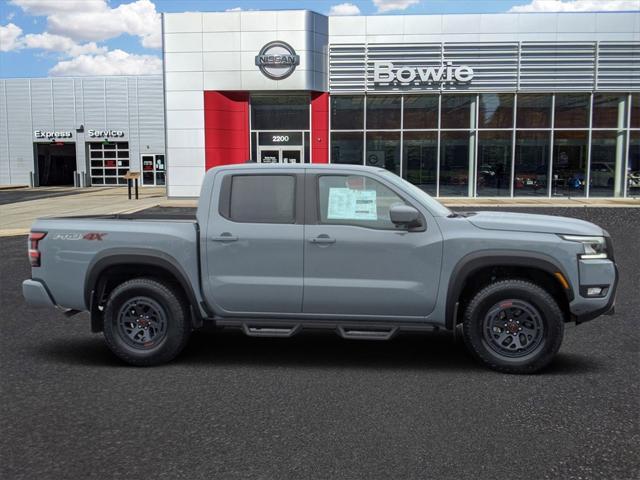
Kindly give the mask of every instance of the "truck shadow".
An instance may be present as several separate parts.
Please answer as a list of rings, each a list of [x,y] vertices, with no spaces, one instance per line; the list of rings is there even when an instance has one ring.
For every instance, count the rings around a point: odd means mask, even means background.
[[[477,363],[467,352],[461,340],[455,342],[449,333],[415,333],[398,336],[390,341],[345,340],[327,332],[304,332],[291,339],[265,338],[252,338],[235,331],[212,332],[202,331],[194,334],[182,354],[165,368],[184,367],[205,368],[220,366],[243,366],[247,367],[276,366],[295,368],[352,368],[427,371],[453,371],[483,373],[493,373]],[[90,337],[50,341],[40,347],[37,353],[47,360],[71,365],[97,367],[128,367],[110,352],[99,335]],[[570,375],[592,373],[603,369],[589,356],[561,351],[551,365],[541,373],[548,375]]]

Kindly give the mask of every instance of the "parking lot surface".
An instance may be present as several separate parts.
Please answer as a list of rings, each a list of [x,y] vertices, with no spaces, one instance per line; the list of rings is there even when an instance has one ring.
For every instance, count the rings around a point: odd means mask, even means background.
[[[29,308],[22,301],[19,282],[29,276],[25,236],[1,238],[0,374],[2,399],[0,403],[0,479],[170,478],[174,479],[253,478],[276,479],[354,478],[381,479],[427,478],[456,479],[637,479],[640,474],[640,349],[640,209],[606,208],[534,208],[516,210],[574,216],[598,223],[612,234],[621,276],[615,316],[606,316],[577,327],[569,325],[559,355],[548,370],[533,376],[504,375],[478,367],[448,333],[400,336],[389,342],[346,341],[327,333],[302,334],[290,340],[250,338],[234,332],[196,332],[182,355],[171,364],[152,368],[130,368],[112,356],[98,334],[91,334],[86,313],[68,319],[58,312]]]

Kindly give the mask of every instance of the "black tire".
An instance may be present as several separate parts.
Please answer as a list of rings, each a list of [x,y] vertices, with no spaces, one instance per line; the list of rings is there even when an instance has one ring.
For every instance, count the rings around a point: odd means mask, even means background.
[[[550,294],[538,285],[524,280],[503,280],[490,285],[477,292],[465,309],[463,324],[463,337],[466,345],[473,356],[492,369],[506,373],[526,374],[538,371],[549,364],[561,346],[564,329],[564,316],[558,304]]]
[[[165,363],[176,357],[187,343],[191,330],[191,325],[186,302],[178,289],[168,284],[148,278],[137,278],[124,282],[112,291],[106,304],[103,331],[107,345],[115,355],[129,364],[139,366],[149,366]]]

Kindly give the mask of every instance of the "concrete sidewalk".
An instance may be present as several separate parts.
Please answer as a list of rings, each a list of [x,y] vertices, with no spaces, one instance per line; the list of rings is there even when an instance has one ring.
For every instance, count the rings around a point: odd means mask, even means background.
[[[131,213],[157,206],[164,207],[197,207],[197,199],[170,199],[166,197],[166,188],[150,187],[140,188],[140,200],[128,200],[126,187],[113,187],[111,188],[86,188],[72,195],[48,198],[0,205],[0,237],[27,234],[33,221],[37,218],[53,216],[103,215],[121,213]],[[504,208],[517,207],[640,207],[640,199],[627,199],[525,198],[439,198],[443,204],[453,207],[499,207]]]
[[[52,216],[56,217],[86,215],[101,215],[121,213],[131,213],[158,205],[167,198],[165,188],[146,187],[139,190],[140,196],[139,200],[129,200],[126,187],[103,188],[105,189],[85,188],[73,195],[46,198],[0,205],[0,236],[7,236],[27,234],[33,221],[37,218]]]

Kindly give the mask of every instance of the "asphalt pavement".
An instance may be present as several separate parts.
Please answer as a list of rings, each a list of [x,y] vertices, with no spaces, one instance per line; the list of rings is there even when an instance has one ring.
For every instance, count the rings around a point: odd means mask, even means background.
[[[4,205],[9,204],[34,200],[72,195],[86,192],[86,189],[78,189],[71,187],[56,187],[52,188],[23,188],[0,190],[0,205]]]
[[[183,354],[170,365],[151,368],[128,367],[111,355],[99,334],[91,334],[86,313],[67,319],[59,312],[26,307],[21,296],[20,281],[29,276],[25,237],[0,238],[0,294],[0,479],[224,479],[247,478],[276,479],[355,478],[378,479],[637,479],[640,475],[640,315],[640,209],[606,208],[532,208],[513,210],[569,215],[596,222],[613,234],[621,277],[615,316],[606,316],[577,327],[569,325],[559,354],[548,370],[533,376],[504,375],[480,368],[448,334],[402,335],[389,342],[344,340],[327,333],[302,334],[289,340],[250,338],[231,331],[195,333]]]

